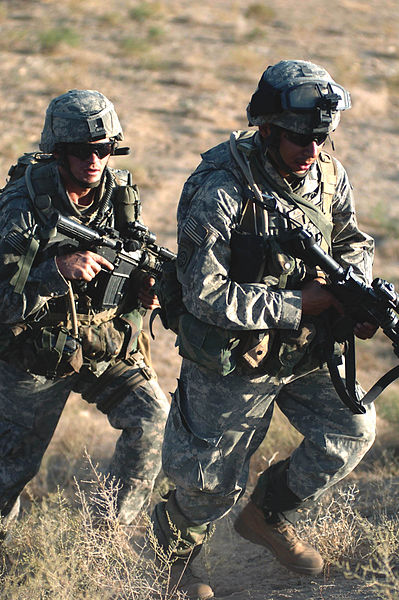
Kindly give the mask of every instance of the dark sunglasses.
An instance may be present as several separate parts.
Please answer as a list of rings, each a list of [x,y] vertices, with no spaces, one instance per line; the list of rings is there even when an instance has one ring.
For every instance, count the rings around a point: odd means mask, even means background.
[[[80,159],[81,160],[87,160],[94,153],[101,159],[106,157],[108,155],[112,154],[115,148],[115,142],[93,143],[87,143],[83,142],[81,143],[67,143],[66,148],[67,154],[71,155]]]
[[[314,141],[319,146],[323,144],[326,140],[328,136],[328,133],[312,134],[301,134],[288,130],[284,130],[284,136],[292,143],[301,147],[305,147]]]

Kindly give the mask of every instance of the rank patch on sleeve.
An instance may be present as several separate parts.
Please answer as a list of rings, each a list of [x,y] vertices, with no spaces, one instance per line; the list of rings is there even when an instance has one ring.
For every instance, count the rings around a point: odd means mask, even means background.
[[[208,235],[208,230],[204,226],[199,223],[191,216],[187,221],[183,229],[184,235],[188,237],[192,242],[198,246],[202,245],[206,239]]]

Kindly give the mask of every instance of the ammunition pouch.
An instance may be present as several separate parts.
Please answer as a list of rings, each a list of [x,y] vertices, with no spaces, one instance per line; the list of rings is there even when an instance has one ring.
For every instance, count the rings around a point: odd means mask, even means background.
[[[0,355],[2,359],[34,374],[44,376],[50,379],[68,376],[80,371],[84,363],[95,370],[97,362],[104,361],[111,363],[120,358],[125,359],[137,349],[138,340],[142,325],[142,317],[138,309],[116,317],[114,310],[92,315],[77,315],[79,323],[78,338],[71,337],[68,321],[62,321],[62,315],[50,313],[39,322],[34,324],[24,324],[10,328],[4,328],[0,334]]]
[[[235,350],[240,342],[239,337],[228,331],[199,320],[195,316],[188,312],[182,300],[182,292],[181,285],[177,278],[175,260],[163,264],[162,271],[156,280],[154,291],[160,303],[160,308],[153,311],[150,318],[150,330],[153,337],[152,326],[154,318],[159,314],[164,328],[173,330],[177,335],[176,345],[179,349],[179,353],[182,357],[192,361],[203,367],[217,372],[223,375],[227,375],[234,370],[236,363]]]
[[[274,285],[280,289],[298,289],[302,284],[306,276],[307,272],[305,264],[300,260],[295,258],[283,250],[282,246],[280,245],[278,237],[269,236],[267,240],[267,257],[265,263],[262,281],[270,285]]]
[[[177,344],[179,347],[179,352],[181,356],[192,361],[205,368],[217,372],[223,376],[227,375],[235,369],[237,362],[237,348],[240,342],[240,337],[232,332],[201,321],[187,312],[179,317],[179,322]]]
[[[243,283],[256,282],[261,280],[263,274],[266,257],[267,239],[262,236],[232,228],[230,241],[231,257],[230,278],[237,283]]]
[[[83,353],[84,357],[91,361],[109,361],[119,355],[123,346],[125,338],[125,326],[116,319],[97,325],[84,325],[79,327],[79,337],[81,341]]]
[[[142,327],[142,316],[138,310],[134,310],[129,313],[125,313],[117,316],[115,314],[107,320],[101,321],[101,314],[104,314],[105,320],[109,311],[105,311],[97,314],[92,317],[88,316],[87,322],[81,322],[79,326],[79,338],[81,342],[84,358],[95,367],[95,363],[102,361],[111,362],[118,358],[125,359],[133,352],[136,351],[140,332]]]
[[[271,329],[263,331],[247,332],[240,347],[240,357],[239,361],[244,369],[257,369],[265,362],[272,348],[276,333],[276,330]]]
[[[64,327],[43,327],[35,330],[29,325],[23,324],[19,335],[10,340],[6,349],[3,345],[0,353],[1,359],[31,373],[44,376],[50,379],[57,377],[65,377],[79,371],[83,363],[82,347],[78,340],[72,337]]]
[[[244,350],[240,356],[239,361],[242,371],[253,374],[267,374],[281,378],[308,372],[321,365],[320,354],[315,357],[313,351],[316,334],[316,326],[312,323],[308,323],[297,330],[284,330],[274,329],[263,332],[250,332]]]
[[[274,342],[269,355],[260,367],[260,371],[274,376],[281,379],[293,375],[297,377],[319,368],[326,363],[328,357],[334,356],[335,360],[340,364],[344,346],[334,341],[326,314],[319,317],[312,317],[303,322],[298,330],[275,330]]]
[[[46,376],[48,378],[65,377],[79,371],[83,364],[83,360],[82,347],[78,340],[70,336],[67,330],[63,328],[42,328],[33,340],[32,346],[36,356],[29,367],[29,371],[35,374]]]

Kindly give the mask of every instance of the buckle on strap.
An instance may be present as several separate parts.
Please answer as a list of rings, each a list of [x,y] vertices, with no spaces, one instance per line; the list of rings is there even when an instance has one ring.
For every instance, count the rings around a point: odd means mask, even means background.
[[[127,363],[133,366],[137,366],[144,379],[148,381],[152,379],[156,378],[155,372],[152,368],[145,364],[143,356],[140,351],[136,351],[131,354],[126,360]]]
[[[148,381],[154,378],[154,373],[151,368],[146,365],[142,367],[140,367],[140,371],[144,378]]]

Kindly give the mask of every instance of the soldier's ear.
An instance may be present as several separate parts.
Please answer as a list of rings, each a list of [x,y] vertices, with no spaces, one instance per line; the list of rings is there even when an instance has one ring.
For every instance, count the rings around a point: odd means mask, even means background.
[[[264,139],[268,138],[271,132],[271,128],[269,123],[264,124],[259,126],[259,131],[262,137],[266,138]]]

